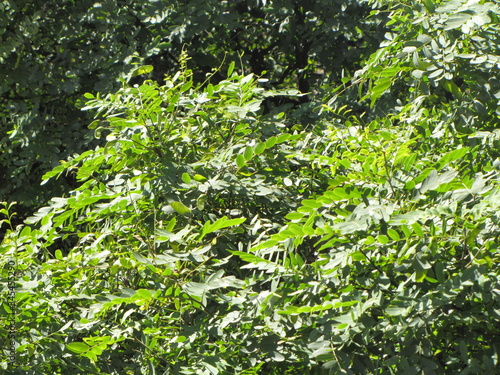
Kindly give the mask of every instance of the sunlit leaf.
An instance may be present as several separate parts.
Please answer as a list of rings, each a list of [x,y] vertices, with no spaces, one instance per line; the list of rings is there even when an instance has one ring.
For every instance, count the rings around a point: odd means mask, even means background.
[[[169,203],[171,204],[170,205],[178,214],[183,215],[189,215],[191,214],[191,210],[186,206],[183,203],[174,201]]]

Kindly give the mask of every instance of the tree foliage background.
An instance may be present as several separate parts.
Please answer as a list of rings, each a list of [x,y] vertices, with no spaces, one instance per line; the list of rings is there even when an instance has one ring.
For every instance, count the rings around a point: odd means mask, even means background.
[[[499,188],[499,6],[496,1],[351,2],[271,0],[223,2],[70,2],[40,7],[27,2],[3,2],[2,51],[4,82],[2,86],[2,186],[4,238],[1,247],[2,264],[16,260],[16,363],[2,359],[1,368],[25,374],[54,373],[109,374],[139,373],[220,374],[386,374],[493,373],[498,366],[500,297],[498,236]],[[2,316],[12,316],[11,306],[3,304]],[[8,268],[4,266],[2,275],[7,293]],[[0,329],[8,338],[8,321]]]

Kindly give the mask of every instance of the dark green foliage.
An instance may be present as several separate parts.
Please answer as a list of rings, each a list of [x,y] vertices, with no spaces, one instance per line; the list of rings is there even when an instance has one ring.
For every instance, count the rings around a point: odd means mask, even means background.
[[[99,91],[109,92],[117,89],[120,75],[128,72],[134,67],[126,62],[141,47],[141,56],[148,57],[156,47],[165,49],[166,45],[151,45],[150,35],[133,36],[141,30],[140,26],[135,25],[129,7],[123,3],[119,8],[115,2],[96,3],[92,1],[62,2],[49,1],[43,3],[3,1],[0,32],[3,39],[0,54],[2,83],[0,87],[0,110],[2,117],[0,124],[1,149],[0,164],[1,173],[0,198],[18,200],[27,211],[45,202],[53,195],[75,187],[74,178],[70,175],[58,183],[50,183],[47,190],[40,189],[38,185],[41,175],[74,153],[80,153],[96,143],[84,124],[88,121],[77,107],[83,93]]]

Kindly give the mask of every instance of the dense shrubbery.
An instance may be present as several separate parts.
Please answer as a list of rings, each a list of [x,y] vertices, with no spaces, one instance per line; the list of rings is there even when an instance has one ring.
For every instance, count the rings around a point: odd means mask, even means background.
[[[10,227],[1,247],[2,265],[14,258],[20,275],[16,292],[18,346],[16,356],[23,373],[131,374],[136,373],[219,374],[394,374],[493,373],[498,368],[500,291],[498,239],[500,206],[498,107],[498,24],[496,3],[450,2],[438,6],[427,0],[423,4],[399,3],[392,8],[385,41],[352,78],[346,78],[324,98],[323,104],[290,111],[287,107],[263,110],[263,101],[272,96],[298,97],[297,90],[264,89],[268,82],[229,65],[222,80],[195,81],[183,53],[179,71],[159,83],[152,80],[127,84],[113,94],[86,94],[85,109],[96,115],[90,126],[101,145],[69,158],[44,176],[44,183],[73,173],[76,187],[66,196],[55,197],[21,226],[11,226],[12,204],[4,204],[5,224]],[[134,75],[151,72],[152,66],[136,66]]]

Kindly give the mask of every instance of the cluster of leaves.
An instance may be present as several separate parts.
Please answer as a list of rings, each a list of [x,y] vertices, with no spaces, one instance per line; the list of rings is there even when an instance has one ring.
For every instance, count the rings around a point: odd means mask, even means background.
[[[180,67],[179,57],[184,45],[189,45],[192,58],[190,65],[198,78],[210,73],[228,55],[226,66],[241,56],[248,71],[259,75],[266,70],[272,83],[298,87],[305,93],[317,89],[317,84],[329,77],[334,81],[341,73],[341,69],[354,70],[362,57],[375,48],[383,33],[379,28],[381,17],[365,20],[372,6],[364,0],[356,1],[339,0],[333,5],[327,0],[303,1],[260,1],[248,0],[230,1],[210,0],[182,2],[167,0],[156,1],[108,0],[97,2],[85,0],[64,2],[46,1],[42,5],[27,1],[3,1],[0,5],[0,72],[3,78],[0,84],[0,181],[0,200],[18,200],[20,217],[24,218],[50,199],[51,195],[62,195],[77,186],[71,175],[64,180],[50,181],[47,190],[38,189],[37,184],[43,174],[74,153],[80,153],[98,144],[85,127],[89,120],[78,108],[83,94],[87,92],[114,93],[120,86],[120,79],[128,80],[134,76],[134,66],[130,64],[139,58],[156,67],[150,77],[160,82],[165,74],[174,74]]]
[[[216,355],[217,345],[207,340],[208,330],[213,330],[213,324],[234,310],[232,288],[242,289],[237,293],[251,294],[239,261],[231,258],[231,252],[247,249],[250,243],[276,230],[299,196],[307,196],[325,182],[299,169],[301,161],[296,158],[297,142],[304,135],[284,133],[285,125],[277,116],[255,116],[265,96],[286,93],[265,91],[257,86],[258,80],[251,75],[241,76],[233,72],[234,63],[229,67],[228,78],[216,85],[193,88],[192,71],[185,69],[169,79],[161,86],[152,81],[120,90],[103,98],[89,94],[86,109],[94,109],[100,118],[91,124],[97,137],[105,137],[106,143],[69,160],[45,175],[44,181],[76,170],[76,178],[80,185],[65,198],[54,198],[27,221],[28,225],[16,236],[13,230],[4,242],[3,255],[17,257],[22,278],[18,296],[21,320],[28,323],[18,330],[21,341],[19,361],[36,373],[78,368],[88,374],[94,371],[133,371],[137,367],[169,367],[178,373],[215,366],[222,369],[230,365]],[[68,349],[89,359],[81,363],[65,359]],[[188,347],[202,345],[196,366]],[[51,335],[44,334],[45,326],[64,321]],[[139,341],[149,349],[138,356],[134,352]],[[169,348],[172,341],[186,356],[183,361],[180,352]],[[53,360],[42,360],[49,352]],[[227,347],[227,355],[236,350]]]
[[[185,56],[180,57],[180,72],[166,77],[164,85],[151,80],[124,86],[114,94],[86,94],[86,109],[97,114],[90,127],[102,145],[69,158],[44,176],[44,183],[73,172],[79,185],[66,196],[56,197],[18,228],[12,225],[11,203],[2,209],[10,229],[0,248],[2,265],[15,258],[19,275],[16,301],[18,312],[16,357],[23,373],[121,374],[126,373],[237,374],[386,374],[493,373],[498,366],[500,297],[499,248],[500,175],[497,84],[498,28],[496,2],[451,1],[438,6],[429,0],[422,3],[399,2],[392,7],[386,40],[361,69],[326,99],[314,125],[298,127],[284,110],[262,111],[262,103],[269,97],[299,94],[295,91],[264,90],[265,81],[251,74],[238,74],[230,63],[224,80],[195,83]],[[146,65],[135,70],[140,73],[153,69]],[[11,313],[9,306],[2,305],[3,314]],[[350,104],[355,94],[361,105]]]

